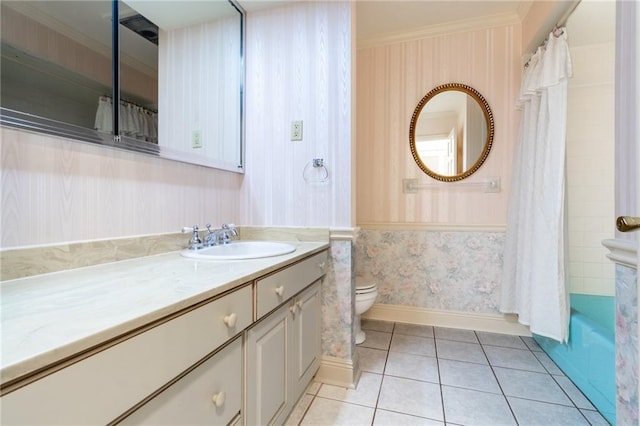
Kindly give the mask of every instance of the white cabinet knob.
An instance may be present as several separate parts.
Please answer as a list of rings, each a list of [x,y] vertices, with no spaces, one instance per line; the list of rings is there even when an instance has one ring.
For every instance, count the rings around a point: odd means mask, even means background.
[[[213,402],[215,406],[219,408],[223,406],[225,401],[226,396],[224,392],[219,392],[217,393],[212,395],[212,402]]]
[[[292,314],[295,314],[296,312],[297,307],[296,304],[291,304],[293,305],[290,305],[289,309]]]
[[[300,310],[302,310],[303,304],[304,303],[300,300],[299,299],[296,303],[297,308]]]
[[[324,270],[326,263],[324,262],[322,262],[318,264],[319,269],[322,271],[324,271]]]
[[[231,328],[235,327],[237,320],[237,316],[235,313],[231,313],[231,314],[226,316],[223,318],[223,322],[230,328]]]
[[[279,286],[275,288],[275,292],[279,297],[283,296],[284,292],[284,286],[282,285]]]

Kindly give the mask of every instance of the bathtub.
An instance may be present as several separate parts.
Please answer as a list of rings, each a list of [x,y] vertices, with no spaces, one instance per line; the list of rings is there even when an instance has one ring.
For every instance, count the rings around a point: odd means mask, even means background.
[[[591,402],[611,424],[615,425],[616,386],[615,377],[615,303],[613,297],[578,294],[570,294],[571,314],[569,340],[567,344],[560,344],[554,340],[536,335],[532,336],[537,342],[559,367],[580,389]]]

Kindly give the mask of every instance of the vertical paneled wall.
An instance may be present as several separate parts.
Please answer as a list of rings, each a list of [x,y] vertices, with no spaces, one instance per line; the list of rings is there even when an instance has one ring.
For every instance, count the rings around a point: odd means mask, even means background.
[[[0,233],[2,249],[74,241],[161,233],[178,232],[183,225],[230,222],[239,216],[239,194],[242,175],[145,156],[12,129],[1,128],[0,153],[2,174],[1,197],[2,212]]]
[[[159,139],[162,145],[215,159],[215,164],[232,170],[241,164],[241,153],[237,142],[241,137],[241,119],[240,92],[242,72],[238,55],[241,50],[241,36],[238,16],[166,31],[160,31],[159,56]],[[193,132],[200,132],[201,146],[193,147]]]
[[[474,225],[505,225],[506,213],[512,159],[518,116],[514,104],[519,88],[521,71],[520,48],[520,25],[517,24],[360,49],[357,54],[357,135],[356,151],[357,171],[357,224],[404,223]],[[414,109],[423,96],[436,86],[450,82],[464,83],[477,89],[489,103],[495,117],[495,133],[494,146],[485,164],[468,181],[476,181],[484,177],[499,176],[502,183],[502,192],[494,194],[448,185],[438,189],[423,190],[416,194],[402,194],[402,178],[418,178],[421,183],[435,183],[419,169],[412,157],[409,148],[409,125]]]
[[[247,20],[246,135],[246,172],[243,187],[242,224],[253,225],[322,226],[352,226],[351,140],[352,134],[351,82],[352,44],[351,21],[352,5],[348,2],[299,2],[268,10],[250,13]],[[303,141],[291,141],[291,123],[295,120],[303,120]],[[312,166],[313,158],[323,158],[328,176],[327,182],[320,182],[326,171]]]
[[[515,106],[521,75],[520,24],[506,24],[495,28],[469,31],[380,46],[359,49],[357,59],[357,137],[356,150],[357,172],[357,224],[362,227],[356,250],[356,274],[378,284],[378,303],[428,309],[496,314],[498,307],[504,233],[500,230],[505,225],[510,186],[512,159],[519,116]],[[433,87],[450,82],[462,83],[477,89],[487,100],[495,118],[495,136],[492,150],[483,166],[465,182],[476,182],[485,177],[498,176],[503,190],[498,193],[485,193],[476,188],[444,183],[414,194],[403,194],[402,183],[403,178],[417,178],[420,183],[437,184],[417,167],[409,149],[409,125],[416,105]]]

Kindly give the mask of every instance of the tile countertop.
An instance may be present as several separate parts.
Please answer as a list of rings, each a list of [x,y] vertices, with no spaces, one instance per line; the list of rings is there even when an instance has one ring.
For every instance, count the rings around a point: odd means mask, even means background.
[[[30,373],[128,332],[276,270],[288,264],[328,248],[328,242],[288,242],[296,246],[296,251],[285,255],[251,260],[217,261],[188,259],[175,252],[0,282],[1,336],[0,378],[2,384]]]

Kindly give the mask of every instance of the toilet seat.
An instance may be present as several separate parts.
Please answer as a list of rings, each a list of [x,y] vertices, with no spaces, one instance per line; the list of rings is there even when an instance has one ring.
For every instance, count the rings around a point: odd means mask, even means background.
[[[356,279],[355,287],[356,294],[362,294],[371,292],[377,289],[377,284],[371,282],[367,280],[363,280],[359,277],[357,278]]]
[[[365,294],[377,291],[377,287],[374,283],[373,285],[365,285],[360,287],[356,287],[356,294]]]

